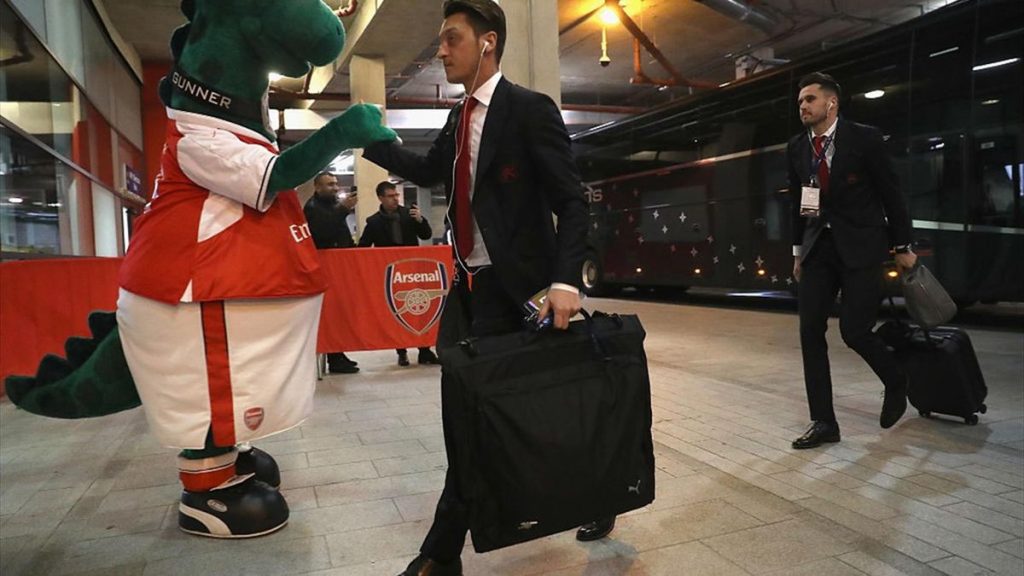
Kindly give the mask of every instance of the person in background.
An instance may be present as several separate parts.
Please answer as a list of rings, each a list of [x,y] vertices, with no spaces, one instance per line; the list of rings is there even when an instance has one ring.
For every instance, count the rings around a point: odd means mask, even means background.
[[[400,194],[395,183],[383,181],[376,186],[376,193],[380,203],[380,210],[368,218],[359,242],[360,247],[376,246],[381,247],[406,246],[419,246],[418,238],[426,240],[432,238],[432,230],[429,223],[414,203],[409,209],[400,204]],[[429,347],[420,347],[417,360],[419,364],[439,364],[438,358]],[[406,349],[397,349],[399,366],[408,366],[409,362]]]
[[[358,195],[352,191],[343,198],[339,197],[339,185],[335,175],[325,172],[314,177],[314,194],[305,204],[304,211],[313,241],[318,250],[356,247],[347,223],[347,218],[353,211],[358,201]],[[348,358],[343,352],[335,352],[326,354],[329,373],[355,373],[359,371],[357,363]]]

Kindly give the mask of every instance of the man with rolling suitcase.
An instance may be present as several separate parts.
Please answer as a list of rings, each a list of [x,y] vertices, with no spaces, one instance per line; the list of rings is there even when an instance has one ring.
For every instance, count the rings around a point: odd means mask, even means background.
[[[793,200],[793,228],[794,276],[799,282],[799,312],[801,345],[806,389],[812,423],[804,434],[792,442],[793,449],[806,449],[841,440],[832,401],[832,386],[825,334],[829,315],[837,295],[841,292],[840,328],[844,342],[867,362],[886,388],[879,423],[882,428],[891,428],[906,411],[907,377],[881,338],[872,331],[882,295],[883,264],[892,248],[897,265],[906,271],[917,261],[911,249],[911,225],[905,201],[900,191],[880,130],[838,117],[841,90],[838,83],[828,74],[814,73],[801,79],[798,102],[801,121],[806,130],[790,140],[787,150],[790,195]]]

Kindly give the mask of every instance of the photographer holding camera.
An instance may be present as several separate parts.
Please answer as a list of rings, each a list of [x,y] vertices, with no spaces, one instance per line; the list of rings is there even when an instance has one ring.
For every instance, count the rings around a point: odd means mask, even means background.
[[[340,188],[335,175],[325,172],[314,177],[314,194],[305,204],[304,213],[309,225],[310,231],[314,244],[318,250],[338,248],[351,248],[355,246],[346,218],[352,214],[358,201],[358,196],[354,190],[342,198],[339,193]],[[328,369],[330,373],[355,373],[359,371],[357,363],[348,358],[342,351],[327,354]]]

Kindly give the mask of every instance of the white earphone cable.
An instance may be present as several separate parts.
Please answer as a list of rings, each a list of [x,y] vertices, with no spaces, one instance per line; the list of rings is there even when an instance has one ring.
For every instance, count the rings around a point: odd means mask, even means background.
[[[451,242],[457,263],[461,269],[471,276],[476,273],[470,271],[468,265],[459,251],[454,235],[455,226],[452,220],[450,212],[455,195],[456,174],[459,157],[464,152],[469,153],[460,146],[459,131],[466,130],[466,141],[470,139],[471,126],[467,123],[471,121],[471,115],[466,113],[469,100],[472,96],[468,91],[464,96],[460,113],[460,119],[456,131],[455,145],[456,145],[451,178],[452,188],[445,214],[445,219],[448,223],[451,236]],[[475,91],[482,63],[482,58],[489,44],[486,40],[481,49],[473,81],[470,86]],[[473,234],[472,230],[468,233]],[[464,256],[468,258],[469,254]]]

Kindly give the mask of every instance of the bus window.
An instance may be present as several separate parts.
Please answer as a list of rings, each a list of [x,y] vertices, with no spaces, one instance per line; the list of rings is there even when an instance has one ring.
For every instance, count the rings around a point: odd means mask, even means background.
[[[641,215],[639,231],[642,236],[652,242],[673,243],[691,243],[704,241],[708,219],[707,202],[707,187],[703,185],[692,185],[644,190],[642,194],[643,211]]]
[[[1021,209],[1022,193],[1020,157],[1013,140],[1006,137],[989,139],[983,138],[979,139],[976,157],[977,173],[975,177],[979,184],[972,208],[971,223],[987,226],[1006,227],[1020,227],[1022,223]]]
[[[964,155],[964,136],[959,134],[918,137],[911,141],[908,154],[895,155],[898,159],[901,155],[908,164],[909,178],[905,181],[902,189],[906,197],[911,217],[916,220],[961,224],[965,222],[965,199],[963,161]],[[903,148],[896,142],[890,142],[890,150]]]

